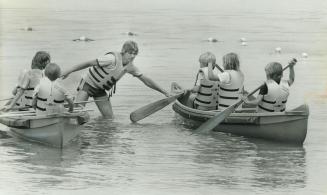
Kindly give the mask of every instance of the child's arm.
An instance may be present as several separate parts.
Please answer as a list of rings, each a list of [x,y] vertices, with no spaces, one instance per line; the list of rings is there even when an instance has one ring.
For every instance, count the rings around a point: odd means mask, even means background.
[[[257,106],[259,103],[260,102],[262,101],[264,94],[265,96],[268,92],[268,89],[266,84],[264,84],[261,88],[258,95],[255,99],[251,100],[250,101],[247,97],[247,94],[243,96],[244,103],[245,103],[251,106]],[[253,98],[253,96],[249,96],[252,98]]]
[[[196,93],[199,91],[200,87],[200,86],[197,85],[195,86],[191,89],[191,92]]]
[[[217,76],[219,75],[215,75],[213,72],[214,65],[213,64],[209,62],[208,65],[208,76],[209,80],[216,81],[220,81],[219,77]]]
[[[61,77],[63,77],[63,79],[67,78],[69,75],[70,74],[76,71],[77,71],[87,68],[91,66],[94,66],[98,64],[97,60],[91,60],[93,61],[89,61],[82,63],[78,64],[74,66],[69,69],[62,72]]]
[[[34,110],[36,110],[37,102],[37,94],[35,94],[34,96],[33,94],[32,100],[32,104],[31,105]]]
[[[253,106],[257,106],[258,105],[261,100],[262,102],[263,95],[259,94],[256,98],[257,99],[252,100],[248,100],[248,98],[246,98],[244,99],[244,103],[246,103],[248,105]]]
[[[34,90],[32,97],[32,106],[31,104],[32,108],[34,108],[36,111],[37,101],[37,97],[39,89],[39,86],[41,85],[37,85]]]
[[[73,112],[74,106],[73,99],[71,98],[66,97],[66,99],[65,99],[68,103],[69,111],[68,109],[69,112]]]
[[[72,112],[73,112],[74,106],[74,101],[72,96],[61,84],[57,83],[57,86],[58,88],[64,96],[66,101],[67,101],[69,110],[67,111]]]
[[[8,111],[12,109],[15,105],[16,103],[21,97],[24,93],[25,90],[28,86],[30,81],[29,78],[28,73],[25,69],[23,72],[22,71],[19,77],[19,81],[18,84],[13,91],[14,97],[10,102],[9,104],[5,106],[2,110],[4,111]]]
[[[295,63],[293,64],[292,62],[292,64],[289,68],[289,72],[290,70],[289,75],[289,81],[288,82],[290,87],[294,82],[295,78],[295,74],[294,67]]]
[[[16,103],[22,95],[23,95],[24,91],[22,88],[18,88],[17,92],[14,98],[11,100],[9,105],[3,106],[5,107],[1,110],[5,112],[6,112],[10,110],[14,107]]]

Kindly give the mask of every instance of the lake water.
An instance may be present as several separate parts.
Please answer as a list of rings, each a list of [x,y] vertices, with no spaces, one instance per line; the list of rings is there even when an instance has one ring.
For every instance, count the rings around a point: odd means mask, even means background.
[[[137,41],[140,51],[134,62],[146,74],[168,90],[173,80],[186,88],[192,87],[198,67],[198,58],[201,53],[211,51],[216,55],[218,64],[222,64],[222,56],[228,52],[238,52],[241,62],[241,68],[245,75],[245,87],[249,90],[256,88],[265,78],[264,67],[268,62],[278,61],[285,65],[294,57],[299,61],[295,67],[296,77],[288,103],[288,108],[293,108],[306,102],[310,107],[308,133],[302,148],[257,140],[221,133],[211,133],[207,135],[192,134],[192,129],[181,125],[170,105],[136,124],[130,123],[129,114],[136,109],[153,101],[160,99],[162,95],[146,87],[137,79],[127,74],[117,85],[117,92],[112,98],[115,119],[111,120],[102,119],[94,104],[88,104],[88,108],[96,110],[91,113],[91,121],[84,126],[79,137],[67,147],[61,150],[27,142],[7,135],[8,128],[0,126],[0,194],[211,194],[327,194],[327,134],[326,130],[327,108],[327,99],[319,98],[314,94],[322,94],[327,86],[327,6],[324,0],[307,1],[301,0],[285,1],[281,0],[269,1],[252,0],[248,1],[234,0],[229,2],[208,0],[196,2],[182,1],[176,4],[173,0],[164,2],[147,0],[135,1],[68,1],[62,2],[33,0],[30,4],[4,0],[0,10],[0,98],[7,98],[16,82],[19,71],[29,67],[33,56],[39,50],[45,50],[50,52],[52,59],[64,69],[87,60],[91,60],[109,51],[119,51],[124,41],[131,39]],[[72,74],[64,83],[73,94],[82,72]],[[96,40],[91,42],[77,42],[71,41],[81,36],[86,36]],[[243,47],[239,41],[241,37],[247,38],[247,45]],[[210,37],[217,38],[218,42],[205,41]],[[138,36],[128,36],[125,32],[135,32]],[[281,53],[274,52],[277,47],[282,48]],[[23,30],[28,26],[32,27],[33,31]],[[307,53],[308,57],[304,58],[301,53]]]

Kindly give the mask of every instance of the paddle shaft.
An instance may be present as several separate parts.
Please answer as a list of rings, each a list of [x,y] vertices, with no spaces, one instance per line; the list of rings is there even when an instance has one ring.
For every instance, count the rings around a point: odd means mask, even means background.
[[[224,70],[217,64],[213,65],[218,68],[219,71],[224,72]]]
[[[105,101],[109,101],[109,97],[108,99],[94,100],[84,101],[74,102],[74,104],[80,104],[87,103],[98,102]]]
[[[14,99],[12,98],[6,98],[4,99],[0,99],[0,101],[4,101]]]

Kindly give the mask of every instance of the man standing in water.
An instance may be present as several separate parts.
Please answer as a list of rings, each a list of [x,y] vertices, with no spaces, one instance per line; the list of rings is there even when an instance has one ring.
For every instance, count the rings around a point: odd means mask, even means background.
[[[77,92],[76,102],[83,101],[87,101],[89,97],[93,97],[95,101],[96,100],[101,100],[96,102],[96,104],[103,117],[109,118],[113,118],[113,114],[112,107],[110,100],[106,92],[108,90],[110,98],[114,92],[115,93],[116,86],[116,82],[126,74],[124,73],[128,73],[139,79],[147,86],[163,94],[168,97],[169,93],[163,89],[151,79],[140,72],[138,68],[133,64],[134,59],[138,53],[138,47],[136,42],[132,41],[127,41],[123,44],[121,52],[109,52],[105,55],[98,58],[94,60],[82,63],[74,66],[70,69],[62,73],[62,77],[65,78],[71,73],[77,71],[87,68],[89,68],[88,72],[83,76],[77,89],[78,93]]]

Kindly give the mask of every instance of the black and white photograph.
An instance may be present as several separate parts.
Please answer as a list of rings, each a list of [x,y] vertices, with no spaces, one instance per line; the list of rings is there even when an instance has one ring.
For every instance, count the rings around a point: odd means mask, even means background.
[[[0,195],[72,195],[108,195],[207,195],[211,194],[242,195],[262,194],[267,195],[294,194],[327,195],[327,0],[203,0],[199,1],[181,0],[7,0],[0,0]]]

